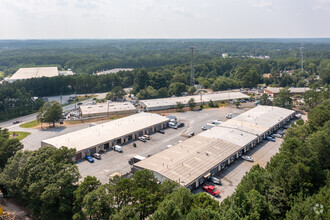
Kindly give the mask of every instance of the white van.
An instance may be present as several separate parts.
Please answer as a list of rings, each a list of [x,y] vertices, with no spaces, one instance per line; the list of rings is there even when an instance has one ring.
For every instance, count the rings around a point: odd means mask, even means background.
[[[232,113],[228,113],[226,116],[226,118],[230,119],[234,116],[233,115]]]
[[[113,150],[119,152],[123,152],[122,147],[118,145],[115,145],[113,148]]]

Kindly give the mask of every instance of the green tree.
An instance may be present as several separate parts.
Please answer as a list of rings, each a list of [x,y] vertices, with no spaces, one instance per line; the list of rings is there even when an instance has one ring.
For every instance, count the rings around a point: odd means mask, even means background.
[[[288,87],[281,89],[279,93],[274,99],[273,104],[276,106],[291,109],[292,107],[292,100],[290,96],[290,92]]]
[[[271,100],[270,102],[268,94],[264,93],[265,94],[261,95],[260,100],[260,104],[263,105],[270,105],[271,104]]]
[[[197,90],[195,86],[190,86],[188,90],[188,94],[190,94],[190,95],[195,93]]]
[[[55,127],[55,123],[61,119],[63,110],[62,111],[62,107],[59,102],[53,101],[49,102],[46,102],[43,107],[39,110],[37,117],[37,120],[42,123],[42,122],[53,123],[54,128]]]
[[[115,87],[110,91],[112,92],[107,93],[106,98],[108,100],[114,101],[118,101],[123,100],[123,99],[126,94],[126,93],[121,86],[117,86]]]
[[[177,104],[176,107],[177,111],[182,111],[183,107],[184,109],[184,104],[180,102],[175,103]]]
[[[0,184],[6,189],[9,197],[13,197],[20,200],[30,210],[34,216],[40,216],[41,219],[72,219],[72,211],[73,191],[75,190],[79,177],[79,172],[77,166],[73,163],[72,158],[75,154],[75,150],[64,147],[57,149],[54,147],[44,146],[35,151],[19,151],[12,157],[8,161],[0,176]]]
[[[169,219],[178,220],[182,219],[182,217],[180,213],[180,211],[176,206],[175,202],[171,200],[164,200],[166,201],[162,202],[154,214],[151,219],[154,220],[164,220]]]
[[[148,73],[145,69],[141,69],[136,75],[135,79],[134,81],[137,86],[139,90],[147,88],[147,87],[149,84],[149,82],[150,78]]]
[[[15,155],[19,150],[23,149],[23,145],[20,143],[18,139],[14,138],[15,139],[10,139],[10,135],[7,129],[4,129],[0,128],[0,169],[4,168],[9,158]]]
[[[169,93],[170,95],[181,96],[183,92],[186,92],[187,91],[187,87],[184,83],[178,82],[174,82],[176,83],[171,83],[169,87]]]
[[[195,105],[197,105],[194,98],[192,98],[188,101],[188,105],[191,111],[192,110],[197,106]]]
[[[316,107],[319,102],[319,93],[313,90],[309,90],[304,93],[304,101],[306,105],[308,111],[309,110],[313,108]]]
[[[136,212],[132,206],[124,206],[120,211],[110,217],[110,220],[139,220],[139,217]]]
[[[82,209],[84,197],[89,193],[97,189],[101,184],[99,180],[95,177],[88,176],[84,178],[84,179],[80,184],[77,189],[73,192],[74,200],[73,206],[73,210],[74,216],[73,214],[73,219],[77,220],[86,218],[86,216],[84,214]]]
[[[240,102],[239,100],[236,100],[235,105],[237,108],[239,107],[241,103]]]
[[[111,185],[107,184],[103,184],[96,189],[88,193],[84,197],[83,202],[83,206],[84,214],[90,218],[91,219],[109,219],[109,217],[113,214],[115,214],[114,201],[114,192],[113,194],[114,189]]]

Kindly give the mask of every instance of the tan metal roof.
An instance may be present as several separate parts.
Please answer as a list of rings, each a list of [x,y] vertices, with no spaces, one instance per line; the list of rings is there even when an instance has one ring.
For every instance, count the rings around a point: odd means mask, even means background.
[[[248,98],[248,96],[240,92],[223,92],[221,93],[217,93],[198,95],[188,96],[176,97],[164,98],[156,99],[140,100],[141,104],[142,103],[149,108],[155,107],[168,106],[176,106],[177,102],[180,102],[184,104],[187,104],[190,99],[194,98],[196,103],[200,103],[201,101],[205,102],[209,102],[210,100],[214,101],[218,101],[234,99],[239,99]]]
[[[132,104],[129,102],[110,102],[108,103],[102,103],[94,105],[90,105],[80,106],[79,108],[82,114],[82,115],[97,114],[102,114],[102,113],[106,114],[109,112],[110,114],[113,113],[125,111],[135,111],[136,109],[133,104]]]
[[[160,174],[174,181],[179,181],[181,185],[188,185],[203,175],[207,174],[207,172],[242,148],[258,138],[259,135],[265,132],[287,117],[294,113],[294,111],[277,107],[267,106],[258,106],[219,125],[197,135],[148,158],[133,165],[141,168],[151,170]]]
[[[12,81],[17,80],[34,78],[47,77],[51,77],[58,76],[59,74],[57,67],[36,67],[34,68],[21,68],[9,79]]]
[[[140,113],[122,118],[98,125],[80,130],[45,140],[42,141],[42,143],[51,145],[60,148],[61,146],[65,146],[69,148],[76,148],[77,151],[79,151],[95,146],[126,135],[152,126],[161,123],[169,121],[169,119],[163,116],[157,114],[147,113]]]
[[[146,169],[152,170],[174,181],[180,182],[180,184],[186,186],[201,176],[206,172],[219,164],[219,162],[223,161],[241,148],[242,147],[223,140],[219,140],[198,135],[163,151],[133,165],[139,167]]]
[[[289,88],[291,94],[292,93],[303,93],[311,89],[307,87],[298,87],[296,88]],[[264,89],[267,90],[271,92],[276,94],[279,93],[282,88],[283,90],[283,87],[268,87]]]

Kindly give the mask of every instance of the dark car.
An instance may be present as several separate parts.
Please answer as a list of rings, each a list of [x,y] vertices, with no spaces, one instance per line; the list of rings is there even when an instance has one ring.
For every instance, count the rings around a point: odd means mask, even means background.
[[[183,127],[186,125],[183,123],[179,123],[177,126],[178,128]]]
[[[94,160],[91,156],[87,155],[86,154],[85,159],[91,163],[95,162],[94,161]]]
[[[82,102],[78,102],[77,105],[82,105],[83,103]]]
[[[163,134],[165,134],[165,131],[163,130],[159,130],[156,132]]]
[[[21,121],[13,121],[13,124],[17,124],[22,122]]]
[[[196,109],[196,111],[201,111],[203,109],[199,107],[199,108]]]

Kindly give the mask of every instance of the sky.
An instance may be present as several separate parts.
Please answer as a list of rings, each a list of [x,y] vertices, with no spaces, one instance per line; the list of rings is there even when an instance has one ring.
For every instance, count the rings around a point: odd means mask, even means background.
[[[100,39],[181,38],[330,38],[330,0],[0,0],[0,39]]]

